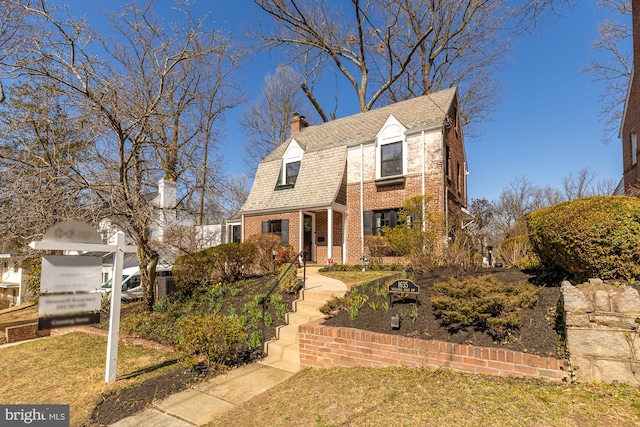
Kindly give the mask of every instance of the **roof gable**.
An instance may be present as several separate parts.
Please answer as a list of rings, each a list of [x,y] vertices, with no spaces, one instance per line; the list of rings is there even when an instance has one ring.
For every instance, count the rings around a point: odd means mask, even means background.
[[[448,111],[456,100],[457,88],[453,88],[419,97],[321,124],[300,129],[295,135],[277,148],[259,164],[251,191],[240,213],[300,209],[298,208],[328,206],[334,203],[346,172],[347,146],[365,142],[374,142],[382,138],[404,138],[407,132],[418,132],[422,130],[442,128]],[[294,159],[298,157],[302,160],[295,185],[287,188],[278,188],[278,178],[287,159]]]

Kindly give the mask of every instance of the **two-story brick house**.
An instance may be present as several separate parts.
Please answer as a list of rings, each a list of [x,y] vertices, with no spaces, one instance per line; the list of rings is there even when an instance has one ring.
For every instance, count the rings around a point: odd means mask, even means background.
[[[461,212],[466,206],[466,183],[467,167],[456,88],[446,90],[314,126],[308,126],[303,117],[295,115],[291,123],[291,137],[259,163],[251,191],[239,214],[241,240],[258,233],[273,233],[279,235],[283,244],[291,244],[296,251],[306,250],[311,260],[321,264],[334,263],[357,264],[365,251],[365,236],[379,234],[381,226],[395,226],[397,211],[410,196],[429,195],[433,197],[427,207],[446,217],[461,218]]]
[[[633,63],[631,79],[627,94],[619,136],[622,140],[623,162],[623,172],[624,194],[632,196],[640,197],[640,171],[638,167],[638,135],[640,131],[640,73],[636,69],[639,63],[640,57],[640,2],[633,0],[632,5],[633,47]]]

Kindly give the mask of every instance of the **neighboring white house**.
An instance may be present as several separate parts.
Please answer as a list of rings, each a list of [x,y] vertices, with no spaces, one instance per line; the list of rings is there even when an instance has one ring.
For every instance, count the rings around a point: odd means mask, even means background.
[[[158,208],[154,219],[150,226],[150,238],[159,243],[158,249],[160,256],[159,264],[167,266],[172,264],[182,254],[169,245],[163,245],[167,240],[167,234],[169,230],[174,230],[179,227],[193,228],[195,232],[194,236],[199,250],[222,244],[227,242],[227,224],[216,224],[197,226],[194,216],[180,209],[177,199],[176,182],[163,179],[158,181],[158,191],[147,195],[149,202]],[[107,219],[100,221],[99,230],[105,238],[108,243],[119,229]],[[111,266],[106,262],[103,266],[103,276],[107,281],[111,276]]]
[[[167,231],[179,227],[195,228],[195,237],[198,243],[198,249],[216,246],[233,240],[228,238],[230,234],[230,229],[239,232],[239,223],[231,223],[196,226],[195,218],[178,208],[176,183],[162,178],[158,183],[158,191],[147,195],[150,202],[158,208],[156,216],[150,227],[150,237],[161,244],[159,248],[160,256],[159,265],[166,266],[172,265],[176,258],[182,254],[162,244],[166,240],[165,235]],[[0,278],[0,308],[4,306],[21,304],[24,300],[26,289],[25,276],[21,263],[29,255],[21,254],[0,254],[0,264],[2,268],[2,274]],[[103,219],[98,226],[98,231],[102,234],[104,242],[114,244],[116,233],[121,230],[108,219]],[[102,277],[103,283],[111,278],[113,267],[112,254],[103,254]],[[127,267],[138,263],[135,256],[131,259],[124,260]]]
[[[0,307],[17,305],[22,303],[26,292],[26,275],[23,274],[22,263],[28,256],[21,254],[0,254],[0,263],[2,267],[0,279]]]

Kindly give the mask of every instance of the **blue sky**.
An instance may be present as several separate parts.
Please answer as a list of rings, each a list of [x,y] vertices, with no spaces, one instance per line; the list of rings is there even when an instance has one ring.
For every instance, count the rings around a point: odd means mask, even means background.
[[[509,64],[497,75],[504,94],[503,102],[496,106],[492,121],[479,126],[480,136],[466,141],[467,158],[469,167],[468,188],[469,203],[474,198],[497,199],[504,188],[519,177],[524,177],[538,187],[551,186],[560,189],[562,178],[588,167],[597,174],[596,180],[613,180],[617,183],[622,176],[622,158],[619,140],[615,139],[608,145],[602,143],[604,123],[597,117],[604,85],[592,81],[590,74],[583,71],[593,54],[591,47],[597,36],[598,25],[606,16],[605,12],[596,10],[595,1],[580,0],[577,6],[562,17],[548,20],[542,24],[536,34],[523,39],[509,57]],[[195,15],[210,9],[215,26],[236,33],[253,22],[259,12],[252,0],[235,0],[231,2],[216,0],[199,0],[193,10]],[[247,173],[242,145],[244,138],[240,123],[245,107],[241,106],[228,115],[224,128],[225,140],[223,154],[228,173],[237,174]],[[249,94],[259,93],[265,75],[274,72],[277,61],[264,54],[244,70],[241,80]],[[90,2],[75,0],[66,2],[74,15],[88,13],[90,23],[94,22],[98,11],[118,7],[118,1],[94,0]],[[158,0],[157,6],[164,8],[170,4],[169,0]],[[352,111],[340,111],[345,115],[357,113],[355,105]]]

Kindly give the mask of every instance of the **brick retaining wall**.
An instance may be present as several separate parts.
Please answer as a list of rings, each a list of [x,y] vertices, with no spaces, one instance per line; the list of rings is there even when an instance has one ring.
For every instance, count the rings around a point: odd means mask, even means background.
[[[461,371],[499,376],[513,376],[545,379],[555,381],[563,381],[570,377],[567,361],[549,357],[545,357],[504,349],[457,344],[434,340],[426,340],[395,335],[375,333],[356,329],[322,326],[323,318],[299,327],[300,364],[302,368],[309,367],[327,368],[336,367],[385,367],[400,366],[436,368],[444,368]]]
[[[5,327],[5,331],[7,343],[11,343],[43,337],[50,336],[50,331],[48,330],[38,331],[38,322],[34,323],[30,323],[16,326]]]

